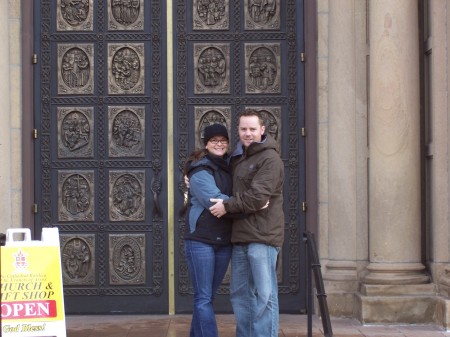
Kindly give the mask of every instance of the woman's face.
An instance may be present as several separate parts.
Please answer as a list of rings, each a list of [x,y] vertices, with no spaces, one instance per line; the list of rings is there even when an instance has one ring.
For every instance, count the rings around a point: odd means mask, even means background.
[[[206,146],[207,151],[210,153],[217,156],[222,156],[226,154],[228,150],[228,139],[222,136],[213,136],[208,142]]]

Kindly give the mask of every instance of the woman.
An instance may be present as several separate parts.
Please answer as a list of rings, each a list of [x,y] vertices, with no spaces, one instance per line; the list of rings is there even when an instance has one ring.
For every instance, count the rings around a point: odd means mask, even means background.
[[[218,333],[213,304],[215,294],[223,279],[228,267],[231,255],[231,219],[226,217],[218,218],[213,216],[208,209],[211,205],[210,198],[228,199],[232,192],[232,179],[228,161],[228,149],[229,139],[227,130],[223,125],[214,124],[204,128],[204,142],[205,148],[193,152],[186,162],[186,174],[189,179],[189,203],[186,216],[185,253],[188,264],[189,273],[194,290],[194,305],[190,333],[190,337],[217,337]]]

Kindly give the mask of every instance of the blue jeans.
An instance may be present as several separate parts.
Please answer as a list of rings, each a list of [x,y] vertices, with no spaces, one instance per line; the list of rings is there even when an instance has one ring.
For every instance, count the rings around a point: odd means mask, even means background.
[[[232,255],[231,284],[230,288],[231,296],[231,301],[236,321],[236,337],[278,337],[279,315],[278,292],[276,266],[277,256],[280,249],[278,248],[258,243],[249,243],[251,244],[233,245]]]
[[[220,285],[226,273],[231,256],[231,245],[226,246],[209,244],[191,240],[185,240],[185,253],[188,264],[189,273],[194,291],[194,304],[190,332],[190,337],[218,337],[217,325],[213,306],[213,302],[216,292]]]

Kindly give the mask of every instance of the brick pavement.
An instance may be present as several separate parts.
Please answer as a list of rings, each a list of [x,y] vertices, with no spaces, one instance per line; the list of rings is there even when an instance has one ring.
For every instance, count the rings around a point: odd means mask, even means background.
[[[68,315],[66,319],[67,337],[189,337],[189,327],[191,315],[122,315],[80,316]],[[450,337],[450,333],[435,325],[362,325],[356,320],[336,318],[331,318],[333,337]],[[295,315],[281,314],[280,321],[279,337],[308,337],[307,315]],[[233,315],[217,315],[219,337],[234,337],[235,324]],[[318,337],[324,336],[321,322],[319,317],[313,316],[313,322],[312,337]]]

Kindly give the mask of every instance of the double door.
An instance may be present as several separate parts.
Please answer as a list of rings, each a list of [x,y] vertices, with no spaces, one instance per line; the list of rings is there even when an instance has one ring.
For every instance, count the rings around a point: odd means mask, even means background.
[[[303,1],[249,0],[234,1],[217,0],[159,1],[129,0],[35,0],[35,48],[38,61],[35,68],[35,124],[37,132],[35,155],[35,196],[38,208],[35,218],[35,232],[39,233],[44,226],[59,227],[66,313],[188,313],[192,306],[192,288],[189,281],[183,247],[184,217],[181,211],[186,199],[186,188],[183,181],[183,167],[189,152],[202,145],[202,129],[212,123],[221,123],[227,127],[233,141],[237,141],[237,116],[247,108],[258,109],[266,119],[266,130],[278,141],[285,166],[285,241],[278,263],[280,306],[281,312],[299,312],[305,309],[304,281],[304,249],[302,238],[305,226],[301,205],[305,191],[304,141],[301,132],[304,121],[304,72],[300,57],[303,46]],[[217,301],[217,311],[229,312],[229,272],[219,290]]]

